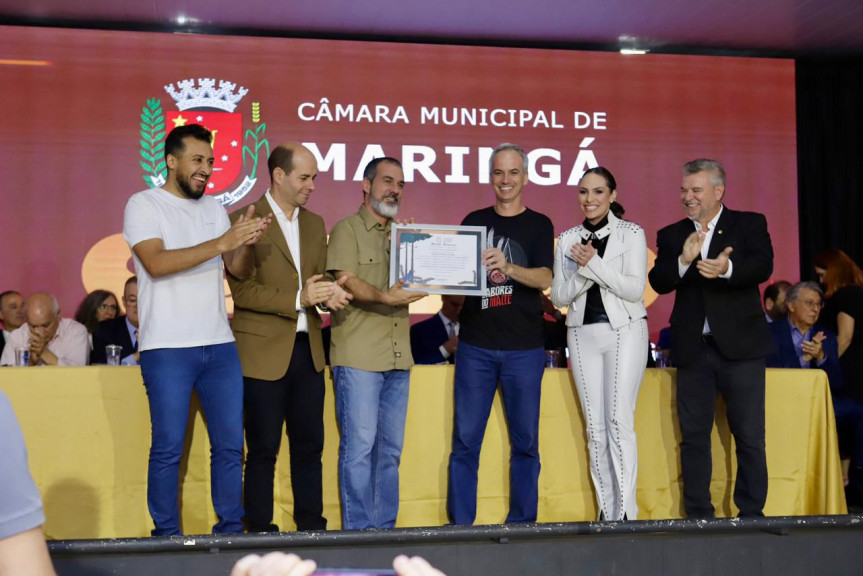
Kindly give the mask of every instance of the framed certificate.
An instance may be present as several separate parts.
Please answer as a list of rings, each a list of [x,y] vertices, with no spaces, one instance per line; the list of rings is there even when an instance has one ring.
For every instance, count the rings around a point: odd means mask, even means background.
[[[472,296],[482,296],[486,288],[486,276],[481,260],[481,253],[485,248],[486,228],[482,226],[453,226],[418,224],[393,224],[391,229],[390,285],[401,279],[405,289],[440,294],[458,294]]]

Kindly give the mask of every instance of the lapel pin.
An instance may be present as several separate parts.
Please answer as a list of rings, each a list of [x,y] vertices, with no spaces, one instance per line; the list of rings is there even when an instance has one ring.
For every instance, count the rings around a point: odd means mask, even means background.
[[[723,232],[721,229],[716,232],[721,235]]]

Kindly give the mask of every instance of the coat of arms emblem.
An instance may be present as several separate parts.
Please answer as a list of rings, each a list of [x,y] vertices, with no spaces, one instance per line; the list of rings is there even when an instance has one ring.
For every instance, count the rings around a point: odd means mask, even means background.
[[[188,79],[164,86],[165,91],[174,101],[177,109],[163,112],[160,98],[150,98],[142,109],[140,129],[141,158],[140,165],[144,171],[143,178],[148,188],[164,185],[167,172],[164,156],[164,140],[167,132],[177,126],[195,123],[203,125],[213,133],[214,169],[206,193],[215,196],[225,207],[235,204],[247,194],[255,184],[258,161],[262,157],[265,163],[269,155],[269,144],[265,137],[266,124],[261,122],[259,102],[252,102],[251,118],[254,128],[243,130],[243,115],[235,111],[240,101],[248,93],[247,89],[225,80],[216,81],[210,77],[196,80]],[[236,184],[241,175],[243,180]]]

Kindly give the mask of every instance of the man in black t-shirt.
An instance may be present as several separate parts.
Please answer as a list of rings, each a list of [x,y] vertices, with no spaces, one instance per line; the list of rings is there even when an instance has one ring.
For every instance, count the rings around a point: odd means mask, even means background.
[[[455,391],[455,421],[449,473],[448,514],[453,524],[470,525],[475,521],[479,455],[494,395],[500,382],[511,441],[510,509],[506,522],[535,522],[537,514],[539,463],[538,440],[540,390],[545,358],[541,291],[549,287],[552,279],[553,253],[553,227],[549,218],[523,206],[522,189],[528,182],[528,160],[524,150],[513,144],[502,144],[493,151],[490,164],[491,181],[496,195],[495,206],[469,213],[462,225],[486,226],[488,243],[481,256],[488,277],[485,296],[466,298],[460,317],[459,347],[456,356]]]

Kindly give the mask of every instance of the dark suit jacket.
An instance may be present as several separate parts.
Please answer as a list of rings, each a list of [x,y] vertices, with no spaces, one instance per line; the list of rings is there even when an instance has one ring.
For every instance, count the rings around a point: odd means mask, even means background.
[[[692,220],[685,219],[660,230],[657,239],[657,258],[649,276],[650,284],[657,293],[664,294],[676,291],[675,301],[670,321],[672,328],[671,350],[676,366],[684,366],[696,360],[706,315],[717,346],[724,356],[736,360],[751,359],[769,356],[774,350],[774,345],[761,305],[759,284],[768,280],[773,270],[773,251],[765,217],[758,213],[733,211],[725,207],[718,221],[709,246],[708,258],[716,258],[725,247],[734,247],[730,258],[733,264],[731,279],[706,279],[700,275],[693,260],[682,279],[678,271],[678,259],[686,238],[695,231]]]
[[[767,358],[767,366],[777,368],[801,368],[798,356],[793,343],[790,324],[785,318],[773,322],[769,326],[777,348],[776,352]],[[843,385],[838,353],[837,336],[832,332],[816,324],[811,330],[812,335],[823,331],[826,338],[822,342],[822,346],[825,353],[825,361],[820,367],[815,360],[810,363],[810,368],[821,368],[827,373],[831,390],[834,395],[841,392]]]
[[[122,346],[121,356],[125,358],[134,352],[132,341],[127,328],[125,316],[121,316],[106,320],[98,323],[94,329],[93,334],[93,348],[90,355],[90,364],[103,364],[107,363],[105,347],[110,344],[118,345]]]
[[[2,355],[2,353],[5,347],[5,338],[1,330],[0,333],[0,355]]]
[[[439,347],[450,338],[440,316],[437,312],[434,316],[411,326],[410,333],[411,350],[415,364],[439,364],[447,361],[441,353]]]
[[[239,280],[228,274],[228,280],[235,306],[232,323],[244,376],[269,381],[278,380],[287,372],[295,340],[297,322],[296,295],[302,288],[296,266],[276,218],[253,248],[255,257],[254,270],[250,278]],[[326,231],[322,217],[300,207],[298,216],[300,240],[300,255],[303,282],[315,274],[322,274],[325,270],[327,247]],[[314,365],[317,371],[323,370],[325,362],[321,333],[321,318],[315,307],[306,309],[309,331],[309,339]],[[262,196],[255,204],[255,215],[263,217],[273,213],[266,198]],[[230,214],[232,222],[246,212],[245,208]]]

